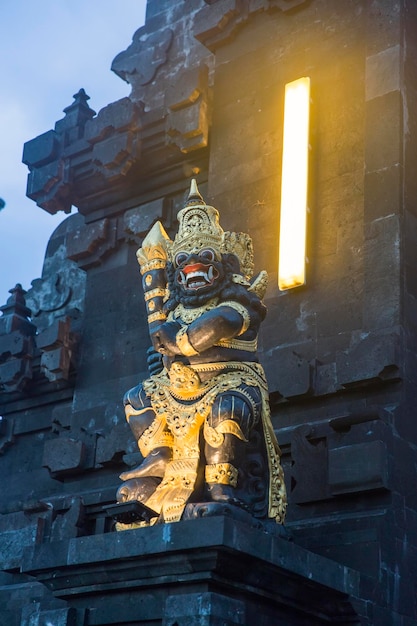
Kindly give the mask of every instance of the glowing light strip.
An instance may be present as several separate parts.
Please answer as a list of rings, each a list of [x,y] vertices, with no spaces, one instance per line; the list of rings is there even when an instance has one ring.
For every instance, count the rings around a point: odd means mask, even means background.
[[[278,283],[280,290],[285,290],[305,284],[306,226],[308,171],[309,129],[310,80],[307,76],[286,84],[285,93],[283,147],[281,190],[281,205],[280,228]]]

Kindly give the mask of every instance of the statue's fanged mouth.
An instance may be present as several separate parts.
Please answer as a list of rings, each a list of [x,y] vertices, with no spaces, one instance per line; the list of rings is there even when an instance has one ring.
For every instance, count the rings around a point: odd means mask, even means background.
[[[212,265],[207,265],[200,263],[196,263],[194,264],[185,266],[179,273],[178,278],[178,282],[187,289],[192,290],[197,290],[212,285],[218,276],[219,275],[217,269]]]

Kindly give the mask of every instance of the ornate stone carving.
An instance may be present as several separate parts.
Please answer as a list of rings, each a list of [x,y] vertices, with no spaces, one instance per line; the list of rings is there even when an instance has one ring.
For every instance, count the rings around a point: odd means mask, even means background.
[[[110,104],[99,112],[97,116],[86,125],[85,138],[93,145],[92,160],[95,170],[110,180],[126,174],[135,161],[140,157],[139,127],[140,121],[140,108],[128,98],[124,98],[114,103]]]
[[[166,63],[168,57],[167,55],[173,39],[173,32],[170,28],[146,36],[146,28],[140,28],[133,36],[132,44],[124,51],[117,55],[113,61],[111,69],[124,80],[132,85],[133,89],[137,86],[143,86],[150,83],[154,78],[159,68]]]
[[[243,26],[251,15],[260,11],[266,11],[274,9],[278,9],[284,12],[288,11],[307,2],[309,0],[221,0],[209,1],[205,0],[209,6],[202,8],[195,18],[195,28],[194,33],[197,39],[209,49],[213,51],[219,46],[233,38],[238,29]]]
[[[9,291],[11,295],[4,306],[0,307],[3,315],[0,319],[0,389],[7,392],[23,391],[32,378],[32,362],[35,352],[35,346],[34,337],[36,333],[36,326],[28,319],[32,313],[26,305],[24,294],[27,294],[18,283],[14,288]]]
[[[95,195],[105,187],[108,193],[108,181],[114,182],[124,177],[140,156],[139,122],[141,108],[128,98],[124,98],[103,108],[97,116],[87,103],[89,97],[82,88],[74,97],[74,102],[64,110],[66,116],[55,124],[55,128],[26,143],[24,147],[23,162],[28,165],[30,172],[28,178],[27,195],[48,212],[53,213],[59,211],[70,212],[72,204],[81,208],[85,196],[91,194]]]
[[[180,83],[175,83],[167,89],[166,100],[169,110],[169,114],[167,118],[167,135],[171,138],[171,142],[176,144],[184,154],[206,146],[208,142],[209,119],[208,106],[208,67],[204,64],[202,68],[194,69],[183,72]]]
[[[72,183],[69,162],[66,150],[69,146],[83,138],[86,122],[96,114],[87,104],[89,97],[82,88],[74,96],[74,102],[64,109],[65,117],[57,122],[53,131],[49,131],[24,144],[23,161],[29,168],[30,172],[28,178],[27,193],[28,197],[36,201],[38,205],[53,214],[59,211],[70,212],[72,203]]]
[[[69,379],[73,353],[76,342],[74,334],[71,331],[71,319],[67,317],[63,319],[57,319],[50,327],[39,334],[37,338],[37,347],[42,350],[41,361],[41,372],[51,381],[67,380]]]
[[[126,502],[143,504],[139,525],[145,525],[156,521],[171,522],[204,515],[214,515],[227,509],[237,514],[284,523],[286,496],[279,449],[270,419],[267,384],[263,370],[256,357],[256,338],[266,311],[262,301],[266,285],[265,274],[252,280],[253,254],[250,238],[243,233],[225,233],[221,227],[217,210],[205,204],[193,180],[186,206],[178,213],[179,229],[173,242],[158,221],[149,232],[137,254],[142,274],[150,333],[154,348],[164,358],[160,368],[141,384],[127,392],[125,399],[126,416],[144,459],[138,467],[120,475],[124,482],[118,492],[118,500],[122,505],[116,513],[120,529],[132,527],[132,511],[124,512]]]
[[[69,259],[77,262],[78,266],[84,269],[100,264],[102,258],[116,247],[116,221],[105,218],[96,222],[90,224],[84,225],[77,231],[76,235],[69,240],[67,246],[67,255]]]
[[[87,104],[89,98],[82,89],[76,94],[74,103],[65,109],[65,117],[55,124],[55,128],[25,144],[23,160],[29,167],[27,194],[41,207],[51,213],[59,211],[70,212],[73,205],[91,221],[104,217],[114,217],[121,207],[126,208],[135,196],[140,203],[152,201],[153,197],[143,182],[154,178],[158,187],[168,186],[163,195],[170,195],[172,181],[181,179],[185,168],[200,169],[206,157],[203,150],[207,145],[210,116],[207,82],[207,68],[212,56],[194,38],[189,20],[183,19],[177,8],[171,15],[160,17],[152,26],[158,29],[151,33],[149,23],[135,33],[132,44],[114,59],[112,70],[132,86],[131,95],[105,107],[96,114]],[[193,151],[198,153],[191,164],[184,157]],[[166,177],[167,167],[169,171],[170,182]],[[192,8],[192,17],[198,9]]]
[[[43,466],[48,468],[53,477],[60,477],[64,475],[77,473],[84,468],[87,454],[86,447],[83,441],[74,437],[64,436],[59,437],[45,441],[42,463]]]

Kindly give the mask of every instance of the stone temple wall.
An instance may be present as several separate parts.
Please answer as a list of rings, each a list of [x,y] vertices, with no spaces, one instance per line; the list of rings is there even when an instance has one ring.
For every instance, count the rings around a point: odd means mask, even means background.
[[[282,448],[289,500],[287,527],[296,545],[328,560],[360,573],[354,604],[359,621],[350,623],[411,626],[417,621],[416,377],[417,227],[415,157],[417,142],[417,7],[412,0],[148,0],[146,24],[133,35],[132,43],[113,60],[112,70],[131,85],[131,95],[94,113],[82,88],[52,129],[24,144],[24,162],[29,166],[28,196],[49,213],[77,208],[53,233],[46,252],[43,274],[26,294],[16,285],[0,316],[0,469],[3,487],[0,491],[0,601],[4,623],[13,626],[100,624],[120,623],[88,616],[87,605],[50,591],[37,580],[31,555],[44,546],[59,546],[85,536],[110,537],[111,520],[104,507],[115,499],[119,473],[141,458],[123,417],[122,393],[146,376],[147,325],[135,252],[148,229],[159,218],[172,236],[191,176],[196,177],[204,199],[219,209],[223,228],[249,232],[254,241],[256,269],[266,269],[270,276],[260,354],[269,382],[273,422]],[[302,76],[311,76],[312,95],[307,281],[304,287],[284,293],[277,289],[277,271],[284,84]],[[42,565],[55,567],[51,547]],[[126,618],[123,624],[163,623]],[[89,562],[98,561],[98,553],[91,548]]]

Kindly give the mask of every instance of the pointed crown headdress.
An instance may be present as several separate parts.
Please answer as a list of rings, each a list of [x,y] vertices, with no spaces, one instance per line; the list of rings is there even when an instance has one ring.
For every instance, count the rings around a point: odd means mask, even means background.
[[[231,253],[236,255],[239,260],[242,274],[248,279],[253,275],[253,248],[252,241],[248,234],[237,232],[224,232],[219,223],[219,213],[216,208],[207,205],[198,190],[196,181],[192,178],[189,195],[184,207],[178,212],[179,229],[170,247],[170,257],[173,262],[178,252],[182,251],[190,253],[197,252],[206,247],[211,247],[219,257],[222,253]]]

